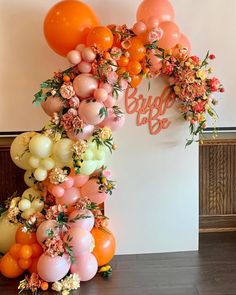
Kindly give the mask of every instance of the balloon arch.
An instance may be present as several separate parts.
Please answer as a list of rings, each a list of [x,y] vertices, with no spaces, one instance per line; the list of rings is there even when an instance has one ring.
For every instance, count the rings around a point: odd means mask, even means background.
[[[122,93],[132,88],[137,88],[143,78],[150,79],[157,79],[159,75],[164,75],[169,83],[168,87],[170,103],[177,102],[182,118],[188,121],[191,138],[186,143],[190,145],[205,128],[207,114],[215,119],[216,115],[213,109],[216,101],[211,94],[224,91],[220,81],[215,77],[210,77],[212,70],[209,66],[209,61],[215,58],[214,54],[207,53],[204,60],[190,54],[191,50],[190,42],[174,22],[174,10],[168,0],[144,0],[140,5],[137,12],[137,21],[131,29],[124,25],[115,25],[101,26],[94,12],[85,4],[76,0],[67,0],[58,3],[49,10],[44,22],[44,33],[49,46],[57,53],[68,58],[71,67],[61,72],[54,73],[53,77],[42,83],[40,89],[35,95],[34,103],[41,106],[50,119],[40,132],[26,132],[16,137],[11,146],[11,157],[15,164],[26,171],[24,180],[28,187],[21,196],[15,195],[8,199],[0,224],[3,233],[0,238],[0,252],[5,253],[0,262],[1,273],[8,278],[17,277],[27,270],[32,274],[20,282],[19,290],[47,290],[50,282],[52,289],[59,292],[77,289],[82,281],[91,280],[98,271],[105,277],[110,276],[113,271],[109,263],[115,252],[115,239],[108,227],[108,218],[104,215],[102,206],[115,187],[111,172],[105,167],[107,153],[116,149],[112,133],[122,127],[125,121],[124,113],[118,104],[122,97]]]

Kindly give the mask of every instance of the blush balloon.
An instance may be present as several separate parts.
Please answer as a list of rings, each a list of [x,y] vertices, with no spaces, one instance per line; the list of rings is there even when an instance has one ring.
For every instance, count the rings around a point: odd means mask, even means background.
[[[86,175],[76,174],[74,177],[74,186],[79,188],[86,184],[88,182],[89,178],[90,177]]]
[[[106,90],[103,88],[100,88],[96,89],[94,93],[94,97],[97,101],[102,102],[106,101],[107,97],[108,99],[108,94]]]
[[[91,178],[81,189],[81,193],[82,197],[86,197],[90,199],[90,201],[96,203],[96,204],[100,204],[104,202],[106,200],[107,196],[108,195],[104,192],[99,192],[99,188],[98,179],[94,178]]]
[[[108,111],[108,115],[103,122],[99,124],[100,127],[104,127],[105,126],[109,127],[112,131],[115,131],[123,127],[123,126],[125,122],[125,116],[126,115],[122,114],[118,117],[114,114],[113,109],[109,109]]]
[[[59,204],[66,205],[71,206],[69,205],[73,205],[77,202],[80,197],[80,191],[79,189],[75,187],[71,187],[71,188],[65,190],[65,192],[63,196],[57,200]]]
[[[72,249],[73,254],[74,256],[78,256],[85,253],[90,252],[91,248],[92,250],[93,242],[93,238],[91,234],[87,231],[81,228],[77,227],[71,227],[68,231],[68,232],[63,238],[63,240],[69,244]],[[72,238],[70,242],[68,242],[68,238],[69,239]]]
[[[98,80],[94,78],[91,74],[80,74],[74,79],[73,83],[73,87],[78,97],[83,99],[86,98],[91,97],[94,91],[94,90],[98,88]]]
[[[116,98],[110,95],[109,95],[105,102],[104,101],[104,105],[108,108],[112,108],[116,103]]]
[[[135,23],[132,29],[132,30],[136,35],[140,35],[146,32],[147,28],[146,24],[144,22],[140,21],[137,21],[139,22]]]
[[[71,50],[67,55],[67,58],[70,63],[74,65],[76,65],[80,63],[81,61],[81,55],[79,51],[75,50]]]
[[[165,49],[169,49],[173,47],[177,44],[179,43],[180,37],[180,31],[178,26],[173,22],[167,21],[168,22],[164,22],[160,23],[160,27],[163,31],[163,35],[161,39],[159,40],[158,45],[161,48]]]
[[[82,51],[82,56],[83,60],[90,63],[94,61],[96,57],[96,53],[92,50],[93,49],[89,47],[85,47]]]
[[[181,33],[180,38],[178,43],[182,45],[182,46],[188,50],[188,54],[190,54],[192,49],[191,43],[190,42],[188,38],[183,33],[182,35]]]
[[[78,65],[78,70],[82,73],[90,73],[92,69],[92,67],[90,63],[83,61]]]
[[[52,195],[56,197],[56,198],[60,198],[64,195],[65,191],[63,187],[60,185],[53,185],[52,189],[51,190]]]
[[[36,237],[38,242],[42,245],[44,241],[48,238],[48,233],[51,229],[54,232],[58,232],[57,223],[55,220],[48,220],[43,222],[39,225],[39,226],[36,232]]]
[[[49,282],[54,282],[62,279],[68,272],[71,266],[70,260],[69,256],[65,255],[61,256],[51,257],[45,254],[42,254],[38,260],[37,269],[38,274],[44,281]]]
[[[68,189],[74,186],[74,179],[72,177],[68,176],[67,178],[61,185],[64,189]]]
[[[68,131],[67,134],[68,138],[72,140],[77,141],[80,139],[86,140],[93,134],[94,130],[94,126],[92,125],[85,125],[80,132],[77,133],[73,131]]]
[[[87,124],[92,125],[97,125],[102,122],[105,118],[105,114],[104,113],[102,114],[100,113],[102,108],[104,108],[104,106],[102,103],[92,100],[85,100],[81,102],[79,108],[79,115],[82,120]]]
[[[92,212],[89,210],[85,209],[83,210],[74,210],[69,216],[69,222],[71,227],[78,227],[83,229],[87,231],[91,231],[94,225],[94,216]],[[72,220],[76,218],[77,216],[81,216],[82,218],[79,219],[74,222],[71,222],[70,224],[70,220]]]
[[[87,253],[76,257],[76,262],[73,264],[72,265],[70,270],[72,274],[76,273],[78,274],[81,281],[88,281],[90,280],[96,275],[98,267],[98,263],[97,260],[94,255],[90,253]]]
[[[62,101],[59,97],[55,96],[49,96],[45,101],[41,103],[41,106],[46,114],[51,117],[52,117],[54,113],[59,113],[63,107],[63,103]]]
[[[162,67],[162,60],[153,54],[150,54],[150,58],[151,70],[152,72],[156,72],[159,71]]]

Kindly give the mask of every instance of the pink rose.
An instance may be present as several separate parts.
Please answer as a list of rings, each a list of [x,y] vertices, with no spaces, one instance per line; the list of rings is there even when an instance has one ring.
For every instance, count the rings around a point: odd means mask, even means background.
[[[122,90],[126,90],[128,86],[128,84],[127,80],[126,80],[123,78],[122,77],[119,81],[119,85],[121,89]]]
[[[80,101],[78,97],[74,96],[69,100],[69,106],[74,108],[78,108],[79,106]]]
[[[107,79],[108,83],[112,84],[112,85],[116,83],[114,82],[116,82],[118,78],[118,74],[116,72],[112,71],[113,72],[108,72],[107,75]]]
[[[221,83],[219,79],[215,77],[213,77],[210,81],[210,88],[212,92],[214,92],[218,91],[221,85]]]
[[[76,116],[77,114],[77,110],[73,109],[75,108],[71,108],[68,110],[68,114],[72,114],[70,115]]]
[[[161,39],[163,35],[163,30],[159,28],[157,29],[153,28],[155,29],[153,29],[148,33],[147,40],[151,45],[152,43]]]
[[[69,100],[70,99],[74,96],[75,96],[75,92],[73,87],[71,83],[65,83],[61,86],[60,91],[60,93],[62,97]]]
[[[119,60],[119,59],[122,54],[122,52],[120,48],[116,47],[112,47],[111,51],[110,52],[111,55],[114,60]]]
[[[112,178],[112,174],[110,170],[104,170],[103,172],[103,176],[109,180],[113,179]]]

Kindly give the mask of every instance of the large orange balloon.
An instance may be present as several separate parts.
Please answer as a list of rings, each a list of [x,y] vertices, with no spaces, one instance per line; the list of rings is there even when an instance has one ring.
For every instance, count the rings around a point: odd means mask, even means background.
[[[130,47],[128,49],[129,55],[130,53],[130,58],[131,60],[140,61],[145,57],[146,49],[144,46],[143,42],[137,37],[134,37],[130,39]]]
[[[110,262],[114,255],[116,246],[115,239],[113,235],[110,230],[106,229],[105,228],[105,231],[102,230],[97,228],[93,228],[91,232],[95,240],[95,247],[93,253],[96,258],[98,262],[98,266],[102,266]]]
[[[97,17],[91,8],[87,5],[79,1],[75,0],[68,0],[66,1],[62,1],[53,6],[49,11],[44,21],[44,31],[45,37],[50,47],[57,53],[62,56],[66,56],[69,51],[74,49],[77,45],[81,43],[85,43],[87,35],[90,29],[98,25],[99,23]]]
[[[175,16],[174,10],[171,4],[168,0],[143,0],[143,1],[138,8],[136,16],[138,22],[139,21],[143,21],[147,24],[150,19],[156,19],[160,22],[165,21],[173,21]]]
[[[36,243],[37,243],[36,234],[34,233],[28,232],[24,232],[23,230],[23,226],[19,226],[18,230],[17,228],[15,239],[16,237],[16,243],[18,243],[23,245],[27,244],[25,245],[30,245]]]
[[[111,31],[108,27],[103,26],[100,26],[96,27],[90,31],[87,37],[87,45],[96,47],[98,49],[101,51],[106,51],[112,47],[114,38],[113,39],[113,35]]]
[[[24,270],[20,268],[18,264],[16,259],[15,259],[8,253],[2,257],[0,262],[1,266],[0,265],[2,275],[8,278],[15,278],[21,275],[24,271]]]
[[[178,26],[173,22],[167,21],[168,22],[164,22],[160,23],[160,27],[163,31],[163,37],[159,40],[158,45],[158,47],[165,49],[170,49],[179,43],[180,37],[180,31]]]

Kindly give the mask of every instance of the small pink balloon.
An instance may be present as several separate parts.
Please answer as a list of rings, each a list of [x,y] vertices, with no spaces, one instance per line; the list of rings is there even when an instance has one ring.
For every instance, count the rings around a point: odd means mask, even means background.
[[[158,28],[160,23],[159,20],[155,17],[150,17],[147,22],[147,28],[150,30],[154,28]]]
[[[74,179],[72,177],[68,176],[67,178],[61,185],[64,189],[68,189],[74,186]]]
[[[108,109],[108,115],[105,119],[105,120],[100,123],[99,126],[102,127],[106,126],[110,128],[111,128],[112,131],[115,131],[123,127],[123,126],[125,122],[125,116],[126,115],[122,114],[118,117],[114,114],[113,109]]]
[[[109,83],[105,83],[101,82],[99,85],[99,88],[102,88],[106,90],[108,94],[112,92],[113,88]]]
[[[115,105],[117,101],[115,97],[110,95],[109,95],[105,102],[104,101],[104,105],[108,108],[111,108]]]
[[[103,88],[99,88],[95,90],[94,93],[94,97],[97,101],[102,102],[103,102],[108,98],[108,94],[106,90]]]
[[[158,43],[158,47],[165,49],[170,49],[179,43],[180,37],[180,32],[179,27],[173,22],[168,21],[164,22],[161,22],[159,27],[163,30],[163,35],[161,39],[160,39]]]
[[[90,177],[86,175],[76,174],[74,177],[74,186],[78,188],[82,187],[84,185],[88,182],[89,178]]]
[[[75,187],[71,187],[71,188],[65,190],[65,192],[63,196],[57,200],[59,204],[66,205],[71,206],[69,205],[73,205],[77,202],[80,197],[80,191],[79,189]]]
[[[155,72],[159,71],[162,67],[162,60],[153,54],[150,54],[149,60],[150,60],[151,67],[151,71],[154,72]]]
[[[63,238],[64,241],[67,242],[72,249],[72,252],[74,256],[77,256],[85,253],[90,251],[93,245],[94,241],[93,237],[90,232],[78,227],[71,227]],[[70,237],[72,241],[68,242],[68,240]]]
[[[70,259],[68,255],[59,256],[53,257],[51,257],[43,253],[40,257],[38,261],[37,267],[37,271],[40,278],[47,282],[53,282],[61,280],[67,274],[70,269],[71,265]]]
[[[90,63],[83,61],[78,65],[78,70],[82,73],[90,73],[92,69],[91,63]]]
[[[90,74],[80,74],[74,79],[73,83],[73,87],[78,97],[84,99],[82,98],[87,98],[92,96],[94,92],[94,90],[98,88],[98,80],[95,78]]]
[[[81,131],[77,133],[73,131],[68,131],[67,134],[68,138],[72,140],[77,141],[80,139],[86,140],[87,139],[93,134],[94,130],[94,126],[92,125],[85,125]]]
[[[51,191],[52,195],[56,197],[56,198],[60,198],[64,195],[65,191],[63,187],[60,185],[54,185]]]
[[[83,210],[74,210],[69,216],[69,225],[72,227],[78,227],[83,229],[87,231],[91,231],[94,225],[94,216],[92,212],[89,210],[85,209]],[[76,220],[75,219],[80,216],[82,217]],[[72,221],[75,220],[74,222]]]
[[[54,220],[46,220],[41,223],[37,229],[36,234],[37,241],[42,245],[45,240],[49,237],[48,234],[51,229],[54,232],[58,233],[58,231],[57,222]]]
[[[80,103],[79,108],[79,115],[82,120],[87,124],[92,125],[97,125],[102,122],[105,118],[105,113],[101,113],[101,111],[104,107],[104,105],[100,102],[95,101],[90,99],[91,100],[85,100]]]
[[[76,65],[80,63],[81,61],[81,55],[79,51],[76,50],[72,50],[67,54],[67,58],[70,63],[74,65]]]
[[[47,101],[42,102],[41,105],[44,111],[48,116],[52,117],[54,113],[59,113],[63,107],[63,102],[59,97],[55,96],[50,96],[45,100]]]
[[[190,42],[188,38],[183,34],[181,34],[180,37],[180,39],[178,43],[180,44],[188,50],[188,54],[190,54],[192,49],[191,43]]]
[[[96,275],[98,267],[98,263],[96,258],[93,254],[89,253],[87,253],[76,257],[76,261],[75,263],[71,265],[71,269],[70,270],[72,274],[76,273],[78,274],[81,281],[88,281],[90,280]]]
[[[147,29],[147,27],[145,23],[141,21],[137,21],[139,22],[135,23],[132,29],[133,32],[137,35],[139,35],[145,33]]]
[[[96,57],[96,53],[92,50],[93,49],[89,47],[85,47],[82,51],[82,57],[84,61],[89,62],[90,62],[90,63],[94,61]]]
[[[80,52],[82,52],[82,51],[85,47],[85,45],[83,44],[78,44],[75,49],[76,50]]]
[[[81,189],[81,196],[89,198],[91,202],[93,202],[97,204],[101,204],[102,203],[106,200],[107,196],[108,195],[104,192],[99,192],[99,188],[98,179],[96,178],[91,178]]]

